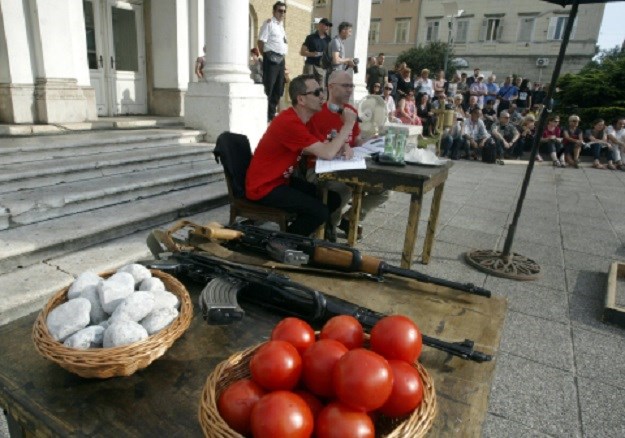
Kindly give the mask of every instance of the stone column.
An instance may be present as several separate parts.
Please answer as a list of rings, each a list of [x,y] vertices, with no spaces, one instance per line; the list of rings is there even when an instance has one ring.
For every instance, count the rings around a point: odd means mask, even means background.
[[[352,36],[345,41],[346,56],[349,57],[359,58],[360,62],[359,67],[359,73],[354,75],[354,84],[356,85],[353,97],[355,102],[359,101],[368,94],[365,83],[366,63],[368,51],[368,38],[371,16],[371,1],[335,0],[332,3],[332,13],[333,33],[338,32],[338,26],[341,22],[346,21],[353,24]]]
[[[253,150],[266,128],[266,115],[267,101],[262,86],[252,82],[248,65],[249,17],[249,0],[212,0],[206,3],[205,14],[206,63],[204,71],[204,80],[194,83],[190,83],[185,100],[185,126],[205,130],[207,141],[212,142],[224,131],[240,133],[248,136]]]

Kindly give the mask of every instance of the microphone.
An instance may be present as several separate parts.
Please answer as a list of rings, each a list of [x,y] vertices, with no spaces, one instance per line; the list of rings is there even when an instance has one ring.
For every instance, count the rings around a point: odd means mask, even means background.
[[[328,109],[332,112],[339,114],[342,114],[343,112],[343,108],[333,103],[328,103]],[[357,121],[360,123],[362,123],[362,119],[361,118],[357,116]]]

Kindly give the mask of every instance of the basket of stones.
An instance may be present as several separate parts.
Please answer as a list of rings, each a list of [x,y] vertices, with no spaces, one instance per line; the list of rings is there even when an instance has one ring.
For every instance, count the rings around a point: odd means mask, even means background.
[[[108,378],[118,376],[128,376],[146,367],[165,352],[189,327],[193,312],[192,304],[186,288],[172,276],[157,270],[149,270],[140,264],[129,264],[115,271],[107,271],[99,275],[92,272],[86,272],[78,276],[72,284],[56,293],[38,315],[33,328],[33,340],[38,353],[71,372],[87,378]]]

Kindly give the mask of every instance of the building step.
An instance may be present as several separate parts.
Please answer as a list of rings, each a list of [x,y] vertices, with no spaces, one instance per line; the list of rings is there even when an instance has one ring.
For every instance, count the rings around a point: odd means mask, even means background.
[[[205,159],[166,167],[85,180],[4,194],[0,205],[9,211],[9,227],[17,227],[78,213],[106,206],[128,202],[143,198],[147,198],[190,187],[204,185],[223,180],[223,168],[211,159]]]
[[[213,145],[203,143],[189,143],[187,144],[169,144],[162,146],[151,146],[148,154],[144,148],[122,152],[117,151],[100,153],[95,155],[81,155],[54,160],[54,165],[50,165],[50,160],[41,160],[33,162],[0,165],[0,194],[69,182],[125,173],[135,172],[189,162],[208,159],[212,157]]]
[[[6,324],[18,318],[40,310],[56,292],[70,284],[75,277],[88,270],[98,273],[119,268],[123,265],[141,260],[152,258],[146,244],[146,239],[150,230],[142,230],[128,235],[107,241],[60,256],[51,258],[26,267],[20,268],[0,276],[0,325]],[[189,216],[185,218],[197,223],[207,223],[213,221],[227,223],[229,210],[226,206]],[[169,222],[152,228],[170,227],[174,222]]]
[[[158,226],[158,225],[210,209],[227,203],[227,191],[225,183],[221,181],[215,183],[175,191],[152,197],[96,209],[32,224],[0,231],[0,274],[8,273],[18,268],[33,265],[47,259],[65,254],[115,238]]]

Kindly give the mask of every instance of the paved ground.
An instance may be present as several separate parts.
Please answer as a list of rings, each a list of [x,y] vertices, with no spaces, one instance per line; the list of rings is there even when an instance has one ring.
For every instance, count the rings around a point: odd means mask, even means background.
[[[520,161],[502,166],[458,161],[452,169],[445,190],[433,257],[429,266],[413,266],[426,273],[464,282],[470,281],[508,298],[509,305],[489,403],[489,411],[483,430],[483,437],[625,437],[625,330],[603,324],[599,320],[606,288],[606,275],[612,260],[625,260],[625,172],[590,169],[557,169],[544,165],[535,168],[512,250],[539,261],[545,273],[542,279],[532,282],[518,282],[488,276],[466,265],[461,256],[470,249],[502,248],[526,168]],[[407,195],[393,194],[384,206],[368,215],[365,221],[364,238],[359,245],[362,249],[399,265],[408,205]],[[426,222],[422,221],[419,228],[418,255],[422,245]],[[427,219],[431,194],[426,197],[422,219]],[[222,208],[217,214],[225,216]]]

